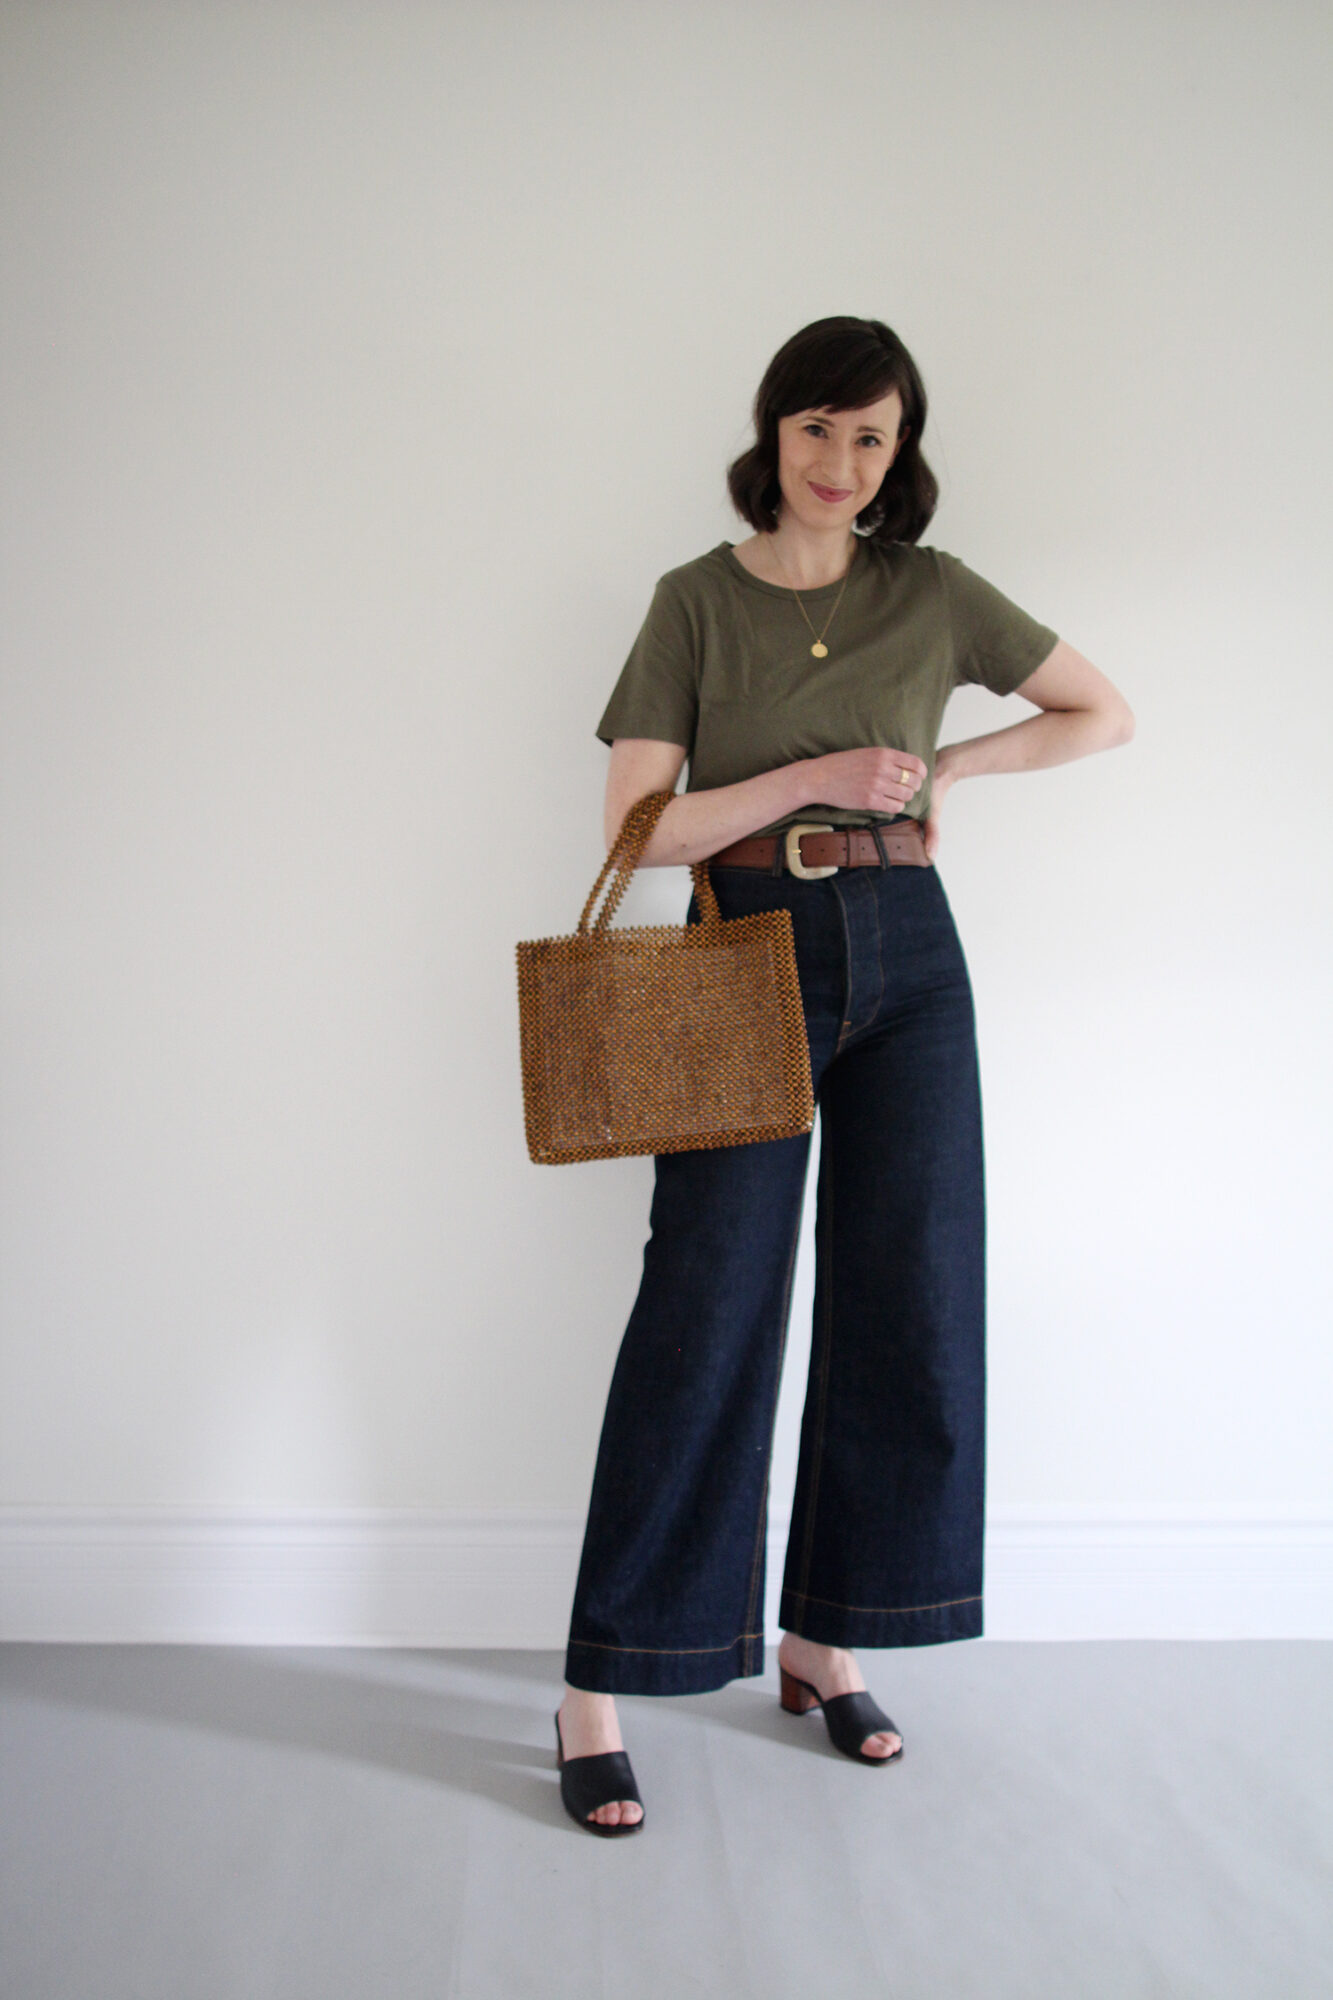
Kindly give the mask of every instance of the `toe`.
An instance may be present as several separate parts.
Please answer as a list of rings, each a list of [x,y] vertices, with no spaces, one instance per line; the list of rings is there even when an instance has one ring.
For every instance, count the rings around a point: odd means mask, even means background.
[[[618,1801],[606,1804],[588,1815],[589,1819],[594,1819],[603,1824],[609,1825],[636,1820],[642,1816],[642,1808],[634,1801]]]
[[[901,1739],[897,1734],[889,1732],[879,1732],[866,1739],[862,1747],[864,1754],[882,1758],[893,1754],[901,1745]]]

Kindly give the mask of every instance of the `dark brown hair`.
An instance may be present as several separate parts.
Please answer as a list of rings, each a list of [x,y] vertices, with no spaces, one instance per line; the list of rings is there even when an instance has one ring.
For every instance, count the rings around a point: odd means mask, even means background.
[[[778,419],[807,409],[841,411],[867,406],[897,390],[903,404],[903,441],[872,503],[856,517],[856,530],[875,542],[918,541],[933,515],[940,495],[937,481],[919,447],[927,415],[927,398],[921,376],[908,350],[888,326],[878,320],[839,315],[816,320],[792,336],[772,357],[756,393],[753,414],[757,443],[728,466],[727,486],[735,510],[758,532],[774,532],[782,497],[779,481]]]

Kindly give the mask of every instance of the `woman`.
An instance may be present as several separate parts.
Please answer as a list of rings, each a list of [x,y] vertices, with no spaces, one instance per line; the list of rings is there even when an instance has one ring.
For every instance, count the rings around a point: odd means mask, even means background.
[[[791,911],[820,1128],[813,1349],[779,1616],[782,1706],[798,1714],[818,1704],[836,1747],[867,1764],[900,1756],[902,1736],[870,1694],[851,1648],[937,1644],[981,1635],[984,1506],[985,1231],[980,1088],[969,972],[935,862],[944,797],[959,778],[1048,767],[1130,739],[1134,715],[1115,687],[1076,650],[948,552],[919,544],[939,495],[921,451],[927,399],[913,358],[882,322],[836,315],[802,329],[775,354],[756,393],[755,444],[728,469],[731,501],[755,532],[664,574],[596,732],[612,748],[604,811],[608,848],[631,802],[690,778],[659,819],[640,865],[682,865],[706,858],[723,917],[783,906]],[[769,1464],[810,1138],[659,1154],[641,1284],[613,1372],[595,1469],[556,1725],[562,1799],[577,1822],[602,1836],[637,1832],[645,1815],[615,1714],[615,1695],[699,1693],[764,1671],[763,1598]],[[1022,695],[1042,712],[990,734],[935,749],[947,695],[963,681]]]

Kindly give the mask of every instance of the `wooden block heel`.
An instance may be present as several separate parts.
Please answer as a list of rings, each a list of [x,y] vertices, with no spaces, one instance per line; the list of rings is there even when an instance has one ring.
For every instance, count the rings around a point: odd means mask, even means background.
[[[818,1703],[817,1691],[808,1683],[799,1679],[780,1666],[780,1701],[783,1709],[794,1714],[803,1714]]]

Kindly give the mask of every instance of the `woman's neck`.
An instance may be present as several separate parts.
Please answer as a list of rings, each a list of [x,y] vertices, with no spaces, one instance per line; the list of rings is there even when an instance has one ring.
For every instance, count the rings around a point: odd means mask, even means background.
[[[822,534],[780,521],[776,532],[758,534],[733,549],[746,568],[763,580],[799,590],[823,588],[844,578],[855,556],[857,540],[850,530],[838,529]]]

